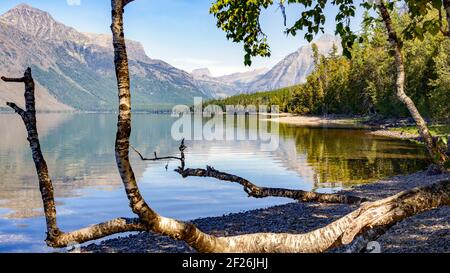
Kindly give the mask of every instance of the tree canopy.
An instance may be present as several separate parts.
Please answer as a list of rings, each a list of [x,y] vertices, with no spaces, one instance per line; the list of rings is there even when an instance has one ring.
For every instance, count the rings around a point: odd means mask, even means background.
[[[234,42],[242,42],[245,53],[244,65],[251,65],[251,59],[256,56],[269,57],[271,53],[267,37],[260,25],[260,16],[263,10],[276,3],[282,7],[285,24],[286,22],[286,7],[293,4],[301,4],[303,8],[294,24],[286,27],[285,34],[296,36],[298,32],[304,31],[304,37],[307,41],[311,42],[316,34],[324,31],[324,25],[327,19],[325,9],[328,4],[334,6],[338,11],[335,17],[336,25],[335,33],[341,37],[344,55],[350,58],[352,46],[359,36],[350,28],[350,22],[354,17],[358,5],[368,10],[376,10],[376,4],[379,0],[360,1],[354,0],[281,0],[277,1],[271,0],[218,0],[211,6],[210,11],[217,19],[217,26],[226,33],[226,37]],[[387,7],[391,12],[398,5],[407,10],[413,20],[401,31],[406,39],[423,38],[426,33],[436,34],[440,32],[449,35],[442,9],[450,5],[450,0],[424,0],[414,1],[410,0],[400,1],[394,0],[385,2]],[[371,12],[365,19],[369,24],[379,18]],[[429,13],[439,13],[438,17],[429,17]]]

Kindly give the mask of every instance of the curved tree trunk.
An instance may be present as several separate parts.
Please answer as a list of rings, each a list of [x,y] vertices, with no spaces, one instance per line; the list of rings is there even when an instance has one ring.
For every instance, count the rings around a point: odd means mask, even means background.
[[[415,122],[419,130],[419,133],[433,162],[439,165],[443,165],[448,159],[444,151],[438,147],[431,134],[427,126],[427,124],[421,115],[416,106],[410,97],[405,94],[405,69],[401,43],[395,30],[388,10],[385,4],[384,0],[380,0],[377,5],[380,12],[388,33],[389,41],[394,50],[396,70],[397,70],[396,91],[396,96],[407,108]]]
[[[111,28],[113,35],[114,59],[117,82],[118,87],[119,109],[115,147],[115,154],[117,166],[126,191],[127,196],[130,202],[130,206],[135,214],[139,215],[142,220],[150,222],[156,215],[145,202],[138,188],[133,170],[129,161],[129,147],[130,149],[129,139],[131,132],[131,106],[130,79],[128,65],[128,60],[125,41],[123,21],[123,17],[124,7],[134,0],[111,0],[112,10],[112,21]]]

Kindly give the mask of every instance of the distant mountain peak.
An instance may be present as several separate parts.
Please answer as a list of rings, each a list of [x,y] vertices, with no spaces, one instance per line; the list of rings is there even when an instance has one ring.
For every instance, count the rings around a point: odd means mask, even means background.
[[[112,34],[90,33],[85,32],[81,33],[86,37],[86,41],[84,43],[88,45],[95,45],[109,49],[110,49],[112,53],[112,49],[113,51]],[[131,59],[149,62],[153,61],[147,56],[143,44],[137,41],[130,40],[126,40],[127,45],[128,55]]]
[[[199,78],[208,77],[212,77],[212,75],[209,69],[207,68],[201,68],[197,69],[194,69],[191,73],[194,77]]]
[[[17,5],[12,9],[36,9],[26,3],[22,3]]]
[[[37,101],[37,109],[42,110],[66,110],[70,109],[87,110],[110,110],[115,109],[117,95],[114,90],[116,85],[112,39],[112,34],[97,34],[80,32],[55,20],[49,13],[22,3],[0,16],[0,74],[18,74],[23,72],[24,67],[32,67],[38,94],[42,97]],[[212,94],[210,90],[201,85],[189,74],[162,61],[150,59],[146,54],[143,45],[138,42],[126,40],[130,71],[132,75],[133,91],[137,102],[134,108],[143,110],[158,109],[170,109],[173,105],[190,103],[193,97],[200,97],[211,98]],[[3,88],[3,84],[0,80],[0,89],[7,89],[7,92],[0,92],[0,106],[13,99],[20,101],[20,86],[14,89]]]
[[[11,11],[16,10],[29,10],[42,13],[47,13],[43,11],[33,7],[26,3],[22,3],[15,6],[15,7],[11,9]]]
[[[13,27],[39,40],[49,40],[61,42],[66,42],[68,41],[75,42],[81,45],[95,45],[112,50],[112,34],[105,34],[83,33],[79,32],[73,28],[65,25],[55,20],[49,13],[33,7],[27,4],[20,4],[0,16],[0,22]],[[129,56],[132,59],[150,62],[151,60],[146,54],[143,45],[138,42],[127,40],[127,44]]]
[[[56,21],[49,13],[33,7],[27,4],[19,4],[2,15],[0,17],[0,22],[13,27],[34,37],[45,40],[57,40],[61,41],[70,40],[83,40],[86,38],[74,29]]]
[[[327,56],[330,52],[334,43],[337,47],[340,53],[342,49],[339,38],[330,34],[324,34],[316,39],[310,44],[302,46],[296,51],[290,54],[274,66],[271,70],[244,87],[248,92],[272,90],[306,82],[306,78],[314,70],[314,64],[312,48],[313,43],[317,45],[320,54]]]
[[[1,14],[0,18],[5,20],[8,21],[12,21],[10,20],[16,21],[18,16],[19,17],[27,17],[22,19],[26,19],[29,21],[35,20],[38,16],[47,20],[56,22],[53,18],[49,13],[33,7],[27,4],[23,3],[14,7],[2,15]]]

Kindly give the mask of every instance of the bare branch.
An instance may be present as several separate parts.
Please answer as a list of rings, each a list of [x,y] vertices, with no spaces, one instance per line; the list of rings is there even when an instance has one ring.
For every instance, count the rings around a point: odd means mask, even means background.
[[[170,156],[162,157],[158,157],[156,152],[154,152],[154,158],[147,158],[143,157],[141,153],[134,147],[131,144],[130,147],[131,148],[138,154],[141,159],[141,160],[146,161],[157,161],[162,160],[173,159],[182,161],[182,158],[178,157]]]
[[[28,133],[28,139],[32,152],[33,159],[39,180],[39,186],[42,197],[47,226],[47,240],[51,240],[61,234],[56,222],[56,211],[54,197],[54,191],[51,179],[48,173],[48,168],[40,147],[40,143],[38,133],[35,106],[35,87],[30,68],[27,68],[24,74],[24,77],[19,79],[2,77],[4,78],[1,79],[12,82],[21,82],[25,83],[25,92],[24,96],[25,98],[26,112],[13,103],[8,103],[8,105],[16,111],[22,118]]]
[[[20,78],[10,78],[2,76],[1,79],[2,80],[6,82],[17,82],[17,83],[21,82],[25,82],[25,78],[24,77]]]
[[[111,29],[113,36],[114,61],[117,83],[119,103],[118,112],[119,110],[115,147],[115,154],[117,166],[132,210],[143,222],[151,226],[153,222],[159,215],[151,209],[145,201],[140,192],[136,181],[133,169],[129,160],[129,153],[130,143],[129,139],[131,134],[131,106],[130,77],[124,30],[123,14],[124,12],[124,5],[130,1],[118,0],[111,0],[112,13],[112,20]]]
[[[404,57],[402,51],[403,45],[394,27],[390,13],[385,0],[379,0],[376,5],[383,21],[388,34],[388,40],[394,52],[396,71],[396,95],[400,102],[404,104],[410,113],[416,124],[419,130],[419,133],[422,138],[428,152],[430,159],[438,166],[437,170],[442,173],[445,162],[450,160],[443,149],[434,140],[426,122],[420,113],[414,102],[405,92],[405,78],[406,80]],[[450,11],[450,1],[449,2],[448,11]]]
[[[327,194],[311,192],[301,190],[297,190],[278,188],[270,188],[260,187],[241,177],[216,170],[212,167],[208,166],[204,169],[185,169],[185,157],[184,152],[186,148],[183,140],[180,145],[179,149],[181,153],[181,157],[168,157],[158,158],[155,152],[155,158],[151,159],[143,157],[141,153],[132,146],[130,146],[140,157],[143,160],[153,160],[153,161],[171,158],[179,159],[183,165],[174,171],[178,172],[183,178],[192,177],[211,177],[223,181],[233,182],[242,185],[245,192],[251,197],[257,198],[274,197],[281,197],[288,198],[304,202],[336,203],[355,204],[359,204],[368,200],[367,199],[353,196],[349,196],[337,194]]]
[[[329,249],[350,243],[357,236],[375,228],[387,229],[404,219],[441,206],[450,205],[450,181],[446,180],[428,186],[405,191],[393,196],[373,202],[364,203],[361,207],[328,225],[310,232],[302,234],[274,233],[258,233],[227,237],[217,237],[204,233],[192,224],[164,217],[158,215],[150,220],[151,231],[179,240],[185,241],[192,247],[200,252],[233,253],[310,253],[323,252]]]
[[[126,8],[124,7],[135,0],[111,0],[112,8],[113,12],[115,12],[118,10],[116,9],[121,9],[123,14],[123,9]]]
[[[130,3],[134,1],[135,0],[124,0],[123,3],[123,7],[124,7]]]
[[[5,103],[11,108],[18,114],[23,118],[25,118],[25,111],[14,103],[10,102]]]

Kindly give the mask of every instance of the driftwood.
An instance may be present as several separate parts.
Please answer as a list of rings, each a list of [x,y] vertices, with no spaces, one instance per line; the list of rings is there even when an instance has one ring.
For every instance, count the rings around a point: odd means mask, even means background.
[[[353,204],[359,204],[368,200],[367,199],[353,196],[338,194],[330,194],[311,192],[301,190],[297,190],[278,188],[274,188],[260,187],[241,177],[223,172],[221,172],[209,166],[205,169],[177,169],[176,171],[180,173],[184,178],[191,176],[204,177],[212,177],[224,181],[235,182],[242,185],[246,193],[251,197],[259,198],[270,197],[281,197],[288,198],[304,202],[336,203]]]
[[[47,166],[41,152],[36,127],[34,84],[31,74],[31,69],[27,69],[23,78],[17,79],[1,78],[7,82],[25,82],[25,92],[26,110],[22,109],[13,103],[7,103],[22,117],[28,132],[28,138],[39,178],[39,184],[43,202],[47,226],[47,245],[54,247],[63,247],[75,243],[81,243],[122,232],[135,231],[150,231],[171,237],[178,240],[182,240],[200,252],[322,252],[334,247],[351,243],[354,238],[376,228],[386,229],[402,220],[425,211],[450,204],[450,181],[442,181],[428,186],[405,191],[393,196],[377,201],[363,203],[359,208],[325,227],[303,234],[271,233],[261,233],[227,237],[218,237],[204,233],[192,224],[160,216],[147,204],[140,193],[129,159],[129,139],[131,131],[131,100],[128,61],[123,30],[123,17],[124,7],[133,0],[112,0],[112,28],[119,101],[119,110],[116,141],[115,145],[117,166],[132,210],[139,219],[130,219],[120,218],[65,234],[59,230],[56,221],[56,212],[52,182],[49,175]]]
[[[209,177],[224,181],[236,183],[243,186],[243,190],[247,193],[249,197],[259,198],[272,197],[281,197],[288,198],[303,202],[337,203],[350,204],[360,204],[369,200],[367,199],[354,196],[338,194],[329,194],[312,192],[300,190],[277,188],[270,188],[258,186],[246,179],[229,173],[219,171],[209,166],[204,169],[197,169],[185,168],[185,156],[184,152],[186,148],[183,139],[179,148],[181,155],[180,157],[175,157],[171,156],[167,157],[158,157],[156,153],[154,158],[146,158],[135,148],[131,146],[131,147],[139,156],[143,161],[155,161],[167,159],[175,159],[181,161],[181,166],[174,171],[178,172],[183,178],[192,177]]]

